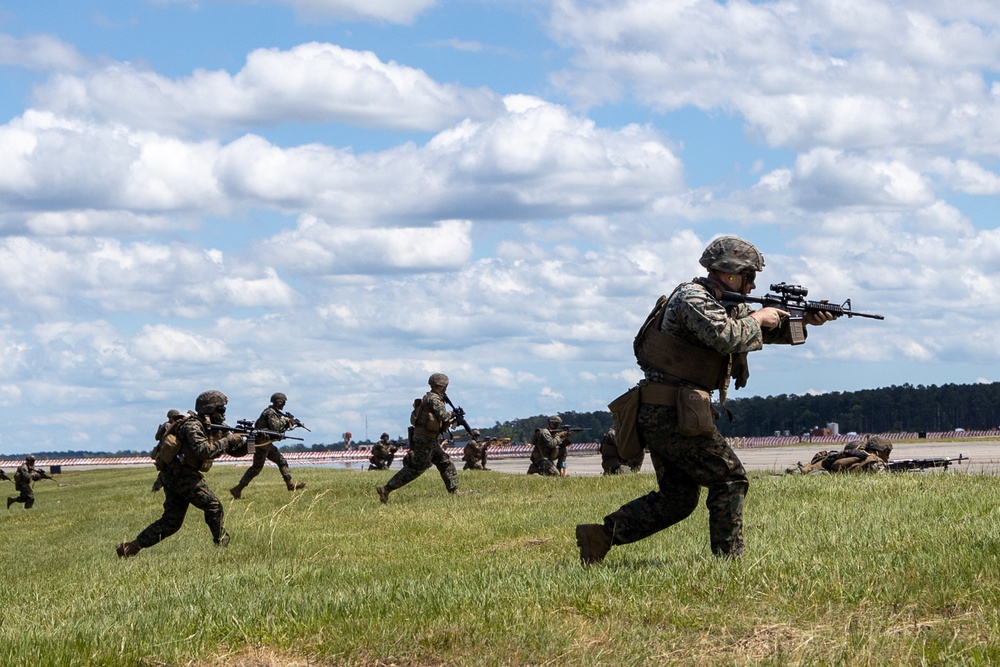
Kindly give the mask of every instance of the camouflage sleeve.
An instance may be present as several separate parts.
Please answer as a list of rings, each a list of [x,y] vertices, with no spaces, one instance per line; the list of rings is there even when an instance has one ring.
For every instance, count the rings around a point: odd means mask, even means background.
[[[216,440],[209,438],[200,422],[196,419],[188,419],[181,425],[179,437],[186,446],[189,452],[203,461],[213,459],[224,451],[226,439]]]
[[[722,354],[732,354],[760,350],[765,342],[761,328],[750,315],[752,311],[746,304],[740,304],[727,311],[712,295],[707,289],[696,283],[689,283],[679,288],[668,303],[663,325],[663,329],[686,339],[691,339]]]
[[[452,417],[452,415],[444,401],[437,393],[429,392],[427,396],[430,403],[429,409],[434,413],[438,421],[439,421],[443,424],[450,424]]]
[[[539,430],[539,439],[543,446],[547,447],[551,450],[557,448],[560,444],[562,440],[558,437],[552,434],[550,430],[545,428]]]
[[[263,411],[255,424],[256,428],[278,432],[285,432],[290,426],[290,420],[280,414],[272,407],[270,406]]]

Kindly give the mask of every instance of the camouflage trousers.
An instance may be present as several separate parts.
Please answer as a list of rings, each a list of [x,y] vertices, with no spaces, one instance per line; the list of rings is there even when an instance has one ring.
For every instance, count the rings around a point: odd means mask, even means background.
[[[286,460],[278,448],[271,444],[255,448],[251,467],[247,469],[240,481],[239,485],[243,487],[248,486],[253,479],[261,473],[266,461],[272,461],[278,468],[279,472],[286,483],[292,478],[288,464]]]
[[[19,495],[12,500],[12,503],[24,503],[25,509],[29,509],[32,508],[35,500],[33,489],[30,483],[25,484],[15,484],[15,490],[19,492]]]
[[[441,447],[436,439],[415,435],[408,457],[404,457],[404,467],[394,475],[386,484],[386,488],[390,491],[400,488],[417,478],[433,465],[437,468],[446,488],[450,492],[458,490],[458,478],[457,471],[449,456]]]
[[[188,507],[192,505],[203,512],[205,521],[209,528],[216,544],[228,542],[229,537],[224,526],[223,506],[220,501],[209,487],[200,472],[191,469],[179,463],[173,463],[159,473],[165,495],[163,515],[140,533],[135,540],[141,547],[146,548],[154,545],[178,531],[182,526]]]
[[[742,529],[744,499],[748,489],[748,480],[740,459],[717,431],[703,436],[687,437],[677,434],[676,410],[671,406],[642,404],[637,415],[641,440],[649,450],[659,489],[628,503],[604,518],[605,526],[616,545],[631,543],[645,538],[687,518],[696,509],[702,485],[708,489],[707,502],[711,547],[716,556],[740,556],[744,549]]]
[[[546,457],[542,457],[531,461],[527,474],[529,475],[538,474],[544,476],[559,476],[559,470],[556,462]]]

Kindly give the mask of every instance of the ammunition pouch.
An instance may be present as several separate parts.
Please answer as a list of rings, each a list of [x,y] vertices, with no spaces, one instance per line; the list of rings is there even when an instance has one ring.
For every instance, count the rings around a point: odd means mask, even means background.
[[[678,434],[688,437],[706,435],[715,431],[714,416],[711,403],[711,396],[709,392],[695,387],[682,386],[678,388],[676,393],[677,427]]]

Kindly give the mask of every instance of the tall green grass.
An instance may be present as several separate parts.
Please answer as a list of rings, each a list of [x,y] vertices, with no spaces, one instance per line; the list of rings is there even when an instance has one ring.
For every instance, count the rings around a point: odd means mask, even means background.
[[[132,538],[161,513],[162,494],[149,493],[153,470],[69,471],[57,478],[66,486],[37,482],[35,509],[13,508],[1,516],[3,597],[0,606],[0,665],[794,665],[999,664],[1000,649],[1000,477],[953,474],[903,474],[841,477],[753,476],[746,508],[746,556],[738,561],[716,560],[709,552],[706,513],[702,505],[691,518],[645,541],[613,549],[602,565],[580,567],[573,526],[593,521],[654,487],[653,476],[543,478],[485,472],[460,472],[464,496],[448,496],[433,469],[380,505],[373,488],[392,473],[298,468],[295,472],[309,487],[289,494],[274,469],[267,468],[236,502],[227,495],[243,468],[217,467],[206,476],[224,502],[231,546],[218,549],[194,507],[181,532],[130,560],[117,559],[114,544]]]

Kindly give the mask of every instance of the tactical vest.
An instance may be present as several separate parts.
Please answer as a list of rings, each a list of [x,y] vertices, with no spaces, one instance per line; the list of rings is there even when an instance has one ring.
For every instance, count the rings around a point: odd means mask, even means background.
[[[725,355],[707,347],[691,343],[661,329],[668,300],[679,290],[680,286],[669,296],[661,296],[641,327],[634,340],[634,350],[637,361],[641,368],[655,371],[676,379],[677,383],[688,383],[709,391],[724,389],[730,366],[730,355]]]
[[[415,429],[414,433],[419,436],[436,438],[445,427],[438,418],[431,405],[430,401],[424,399],[420,399],[420,403],[415,408],[411,414],[411,422]]]

